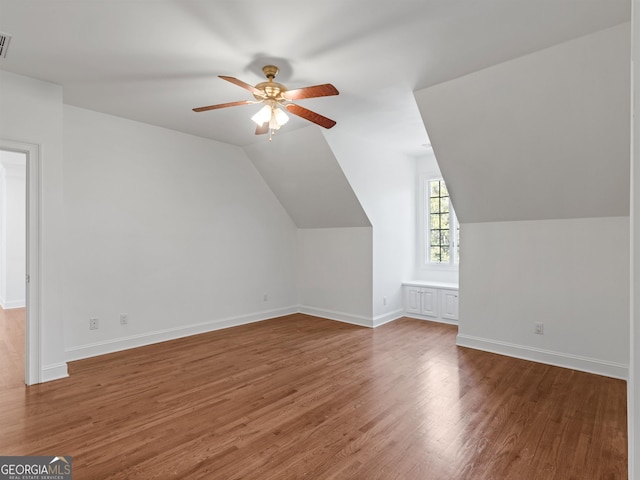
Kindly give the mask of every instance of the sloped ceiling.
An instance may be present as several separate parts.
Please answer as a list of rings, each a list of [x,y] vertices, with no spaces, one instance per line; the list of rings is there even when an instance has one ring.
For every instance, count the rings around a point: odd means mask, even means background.
[[[629,133],[612,112],[628,88],[618,81],[622,93],[603,94],[596,84],[616,82],[620,57],[607,58],[598,46],[593,53],[589,44],[575,56],[583,63],[565,68],[562,55],[544,60],[512,60],[536,51],[629,21],[630,0],[413,0],[397,2],[337,1],[317,2],[307,8],[299,1],[275,0],[268,5],[254,0],[174,1],[0,0],[0,31],[13,35],[7,57],[0,59],[0,69],[62,85],[65,103],[244,147],[298,226],[361,226],[369,223],[320,131],[295,115],[270,145],[264,136],[255,136],[250,116],[257,110],[256,104],[194,114],[192,107],[252,98],[248,92],[215,77],[228,74],[253,84],[263,80],[260,67],[273,62],[282,69],[277,79],[291,88],[330,82],[340,90],[340,96],[301,100],[300,104],[338,121],[337,127],[364,141],[384,142],[387,148],[410,155],[424,152],[422,145],[429,141],[412,92],[427,88],[419,102],[427,129],[439,137],[432,142],[454,195],[462,221],[585,215],[618,212],[624,191],[603,203],[587,194],[601,175],[608,193],[620,182],[619,168],[576,161],[584,156],[617,162],[620,152],[610,147],[615,138]],[[566,139],[555,131],[574,117],[587,118],[588,129],[566,127]],[[588,83],[576,90],[567,86],[598,67],[601,71]],[[592,96],[601,118],[579,103]],[[527,118],[527,110],[547,105],[551,108]],[[538,83],[548,98],[533,101]],[[557,86],[568,89],[571,95],[553,94]],[[538,187],[544,180],[549,187],[543,197]],[[505,67],[512,61],[526,70]],[[593,138],[605,135],[599,144]]]
[[[336,97],[303,100],[299,103],[339,122],[335,128],[349,128],[384,140],[389,147],[405,153],[419,152],[426,140],[419,114],[408,103],[413,92],[555,44],[630,20],[630,0],[479,0],[319,1],[311,3],[289,0],[273,0],[267,4],[254,0],[165,0],[143,1],[115,0],[0,0],[0,31],[13,35],[6,58],[0,58],[1,69],[62,85],[65,103],[241,146],[257,142],[250,118],[258,108],[250,105],[200,113],[190,111],[194,107],[254,98],[248,92],[215,76],[228,74],[253,84],[264,80],[260,68],[272,62],[282,68],[278,80],[292,89],[331,81],[341,93]],[[307,126],[308,122],[294,116],[285,128],[290,131]]]
[[[431,140],[438,163],[451,192],[453,202],[461,222],[475,222],[618,216],[629,215],[630,79],[630,27],[624,24],[467,75],[417,92],[415,96]]]
[[[371,225],[367,217],[330,148],[320,130],[314,126],[309,126],[290,133],[283,129],[277,132],[272,142],[254,144],[244,147],[245,151],[295,223],[300,228],[358,227]]]

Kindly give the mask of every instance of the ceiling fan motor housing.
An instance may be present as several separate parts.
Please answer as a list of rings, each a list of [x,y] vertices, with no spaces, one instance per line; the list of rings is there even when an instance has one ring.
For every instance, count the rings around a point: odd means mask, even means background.
[[[265,75],[269,80],[273,80],[277,75],[279,72],[279,68],[273,65],[267,65],[262,68],[262,69]]]
[[[278,101],[282,101],[286,99],[284,99],[283,95],[287,90],[285,86],[279,83],[271,81],[266,82],[261,82],[254,87],[258,89],[265,92],[266,99],[270,99]],[[254,97],[258,100],[262,100],[265,98],[254,93]]]
[[[277,75],[279,71],[278,67],[271,65],[265,65],[262,70],[269,81],[265,82],[261,82],[254,87],[264,92],[266,96],[266,99],[281,101],[285,100],[283,96],[284,92],[287,90],[285,86],[274,81],[274,79]],[[254,93],[254,97],[258,100],[263,100],[264,98]]]

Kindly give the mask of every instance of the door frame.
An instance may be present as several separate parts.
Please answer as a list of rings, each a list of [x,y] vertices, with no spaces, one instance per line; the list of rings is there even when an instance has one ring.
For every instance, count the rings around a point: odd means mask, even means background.
[[[26,307],[25,338],[25,384],[30,385],[42,382],[42,373],[41,353],[42,349],[40,305],[40,280],[41,262],[40,248],[41,242],[40,233],[41,190],[40,183],[40,145],[20,142],[0,138],[0,150],[26,154]]]

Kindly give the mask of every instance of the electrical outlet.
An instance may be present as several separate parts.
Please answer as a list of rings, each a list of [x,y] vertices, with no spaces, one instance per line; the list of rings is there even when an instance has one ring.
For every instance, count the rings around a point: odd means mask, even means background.
[[[129,318],[128,314],[124,313],[126,314],[120,314],[120,324],[123,325],[127,325],[129,322]]]
[[[89,329],[92,330],[97,330],[99,327],[99,319],[97,318],[91,318],[89,321]]]
[[[387,297],[385,296],[383,296],[383,305],[386,306],[387,304]]]
[[[264,302],[268,301],[268,294],[266,293],[264,293],[263,297],[263,301],[266,301]]]
[[[534,333],[536,334],[543,335],[544,333],[544,324],[539,322],[534,324]]]

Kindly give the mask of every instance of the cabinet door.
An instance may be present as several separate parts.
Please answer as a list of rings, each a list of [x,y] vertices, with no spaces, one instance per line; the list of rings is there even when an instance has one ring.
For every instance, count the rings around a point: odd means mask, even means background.
[[[420,292],[421,299],[421,303],[420,314],[425,316],[436,317],[438,316],[438,290],[430,288],[421,288],[421,294]]]
[[[417,287],[405,287],[405,311],[408,313],[414,313],[419,314],[421,309],[420,305],[421,299],[420,291],[421,289]]]
[[[454,320],[458,320],[458,291],[454,290],[441,290],[441,316],[443,319]]]

